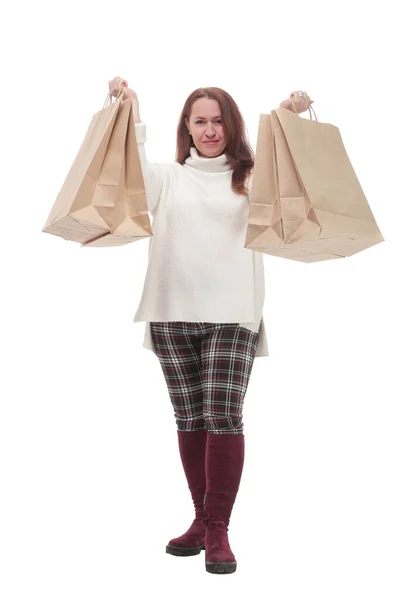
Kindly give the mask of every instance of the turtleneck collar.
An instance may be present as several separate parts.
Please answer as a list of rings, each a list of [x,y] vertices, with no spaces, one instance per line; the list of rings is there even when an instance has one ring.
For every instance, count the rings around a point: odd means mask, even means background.
[[[189,166],[203,171],[212,172],[220,172],[227,171],[231,169],[231,167],[228,162],[225,153],[218,156],[209,158],[200,156],[195,145],[190,148],[190,156],[185,159],[185,164]]]

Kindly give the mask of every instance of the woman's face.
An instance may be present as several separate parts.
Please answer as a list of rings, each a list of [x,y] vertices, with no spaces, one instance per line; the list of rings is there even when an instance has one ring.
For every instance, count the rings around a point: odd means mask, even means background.
[[[194,144],[197,149],[200,156],[209,157],[216,157],[224,152],[225,146],[225,138],[221,114],[219,104],[217,100],[206,98],[200,98],[193,103],[189,122],[186,118],[186,125],[191,133]],[[209,141],[214,141],[217,143],[208,144]]]

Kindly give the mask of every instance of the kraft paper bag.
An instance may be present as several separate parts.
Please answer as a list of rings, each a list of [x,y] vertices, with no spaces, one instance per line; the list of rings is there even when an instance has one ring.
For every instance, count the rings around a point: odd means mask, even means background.
[[[84,247],[101,247],[118,246],[133,242],[153,235],[148,210],[140,159],[136,137],[133,111],[130,109],[124,156],[113,214],[110,232],[102,235],[81,245]]]
[[[136,144],[135,130],[130,129],[129,143],[127,143],[129,125],[132,113],[132,103],[122,101],[122,88],[115,102],[98,111],[93,117],[81,146],[42,231],[60,236],[67,240],[77,241],[85,244],[108,234],[112,228],[116,228],[118,213],[116,203],[122,188],[123,172],[126,158],[126,146],[131,147]],[[135,177],[134,186],[138,196],[145,194],[144,184],[137,152],[133,157],[135,164]],[[149,219],[146,227],[151,231]],[[112,95],[108,94],[106,101],[111,99]],[[132,158],[132,149],[129,154]]]
[[[116,102],[108,106],[95,114],[92,119],[83,141],[42,231],[63,237],[64,239],[85,242],[109,230],[111,222],[111,216],[114,206],[124,152],[124,146],[129,115],[127,109],[119,110],[123,107],[121,95]]]
[[[249,199],[249,216],[245,247],[268,254],[305,262],[315,262],[346,257],[384,241],[345,149],[339,130],[335,125],[302,118],[295,112],[282,108],[260,116],[259,127],[251,191]]]

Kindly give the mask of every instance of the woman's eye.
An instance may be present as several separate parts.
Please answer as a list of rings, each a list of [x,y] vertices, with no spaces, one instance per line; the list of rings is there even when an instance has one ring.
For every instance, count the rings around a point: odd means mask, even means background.
[[[205,121],[202,120],[199,120],[194,123],[198,124],[196,123],[201,123]],[[221,124],[223,122],[220,120],[216,121]]]

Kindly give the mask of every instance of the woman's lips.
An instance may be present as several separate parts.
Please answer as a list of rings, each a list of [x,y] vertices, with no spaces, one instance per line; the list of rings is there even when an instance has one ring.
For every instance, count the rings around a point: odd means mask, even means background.
[[[208,145],[213,145],[217,144],[219,140],[211,142],[203,142]]]

